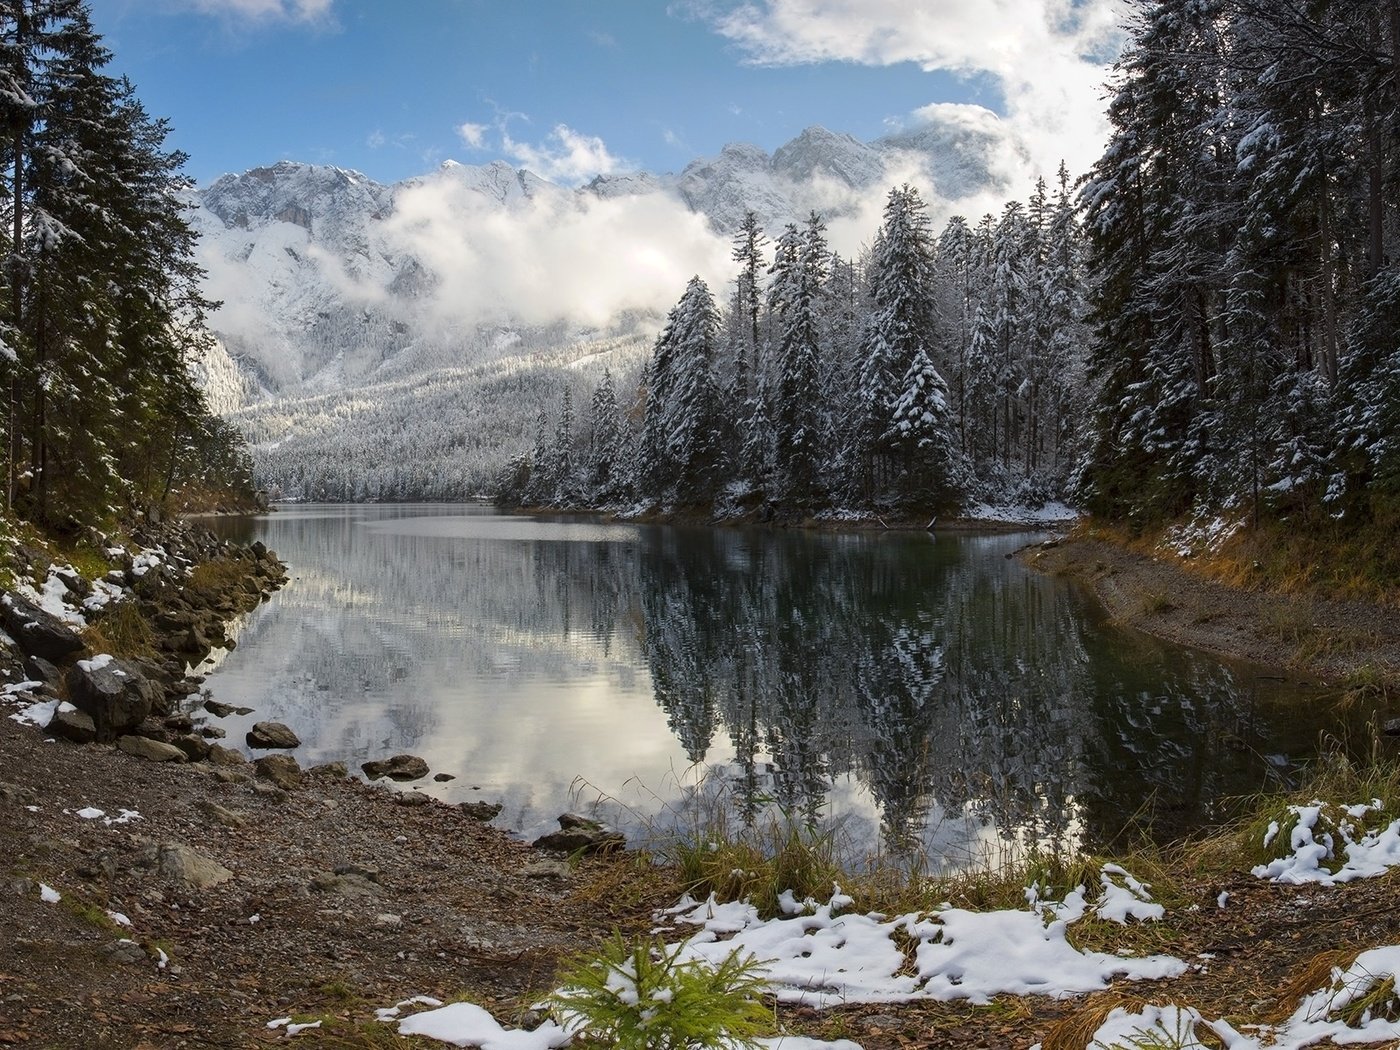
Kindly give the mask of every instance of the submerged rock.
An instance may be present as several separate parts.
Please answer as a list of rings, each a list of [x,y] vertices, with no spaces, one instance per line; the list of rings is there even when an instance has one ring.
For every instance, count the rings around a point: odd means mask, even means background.
[[[503,807],[501,803],[473,802],[462,802],[458,807],[464,814],[471,818],[484,823],[494,819],[502,811]]]

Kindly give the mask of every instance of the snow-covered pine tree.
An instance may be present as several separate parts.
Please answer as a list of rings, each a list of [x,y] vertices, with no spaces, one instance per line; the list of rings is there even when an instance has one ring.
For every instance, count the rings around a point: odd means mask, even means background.
[[[780,486],[787,498],[803,506],[818,495],[821,460],[822,413],[820,379],[820,299],[828,273],[828,251],[823,220],[813,211],[802,230],[790,223],[776,245],[769,299],[778,330],[777,359],[778,381],[776,445]]]
[[[931,461],[956,446],[951,437],[953,424],[948,408],[946,386],[932,363],[935,320],[932,292],[933,246],[924,205],[916,189],[907,185],[890,191],[872,258],[871,279],[874,310],[867,329],[865,366],[862,372],[862,402],[867,413],[866,440],[874,498],[924,502],[957,497],[954,485],[962,476],[952,463]]]
[[[655,498],[675,498],[694,503],[716,494],[724,479],[727,462],[724,439],[720,430],[722,413],[712,365],[719,327],[719,313],[706,283],[697,276],[692,278],[677,305],[668,313],[667,322],[653,350],[645,425],[648,467],[647,492]]]

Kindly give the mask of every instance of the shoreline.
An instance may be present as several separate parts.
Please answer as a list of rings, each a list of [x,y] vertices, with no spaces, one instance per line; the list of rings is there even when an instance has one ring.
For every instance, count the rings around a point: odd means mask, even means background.
[[[1022,563],[1033,570],[1078,581],[1094,595],[1113,621],[1171,642],[1222,656],[1287,671],[1331,685],[1358,685],[1400,679],[1400,618],[1380,605],[1261,590],[1245,590],[1197,575],[1180,559],[1136,553],[1109,541],[1071,535],[1024,547],[1017,555]]]

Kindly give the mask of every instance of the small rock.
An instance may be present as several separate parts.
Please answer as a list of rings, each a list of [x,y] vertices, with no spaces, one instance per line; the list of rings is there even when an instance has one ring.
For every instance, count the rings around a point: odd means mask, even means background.
[[[428,774],[430,768],[423,759],[413,755],[401,754],[382,760],[374,760],[363,763],[360,767],[371,780],[386,777],[398,781],[409,781],[421,778]]]
[[[199,762],[205,760],[209,755],[212,746],[201,736],[191,733],[186,733],[174,738],[171,743],[185,752],[191,762]]]
[[[521,869],[521,874],[527,878],[538,879],[567,879],[571,873],[569,865],[563,861],[548,859],[539,859]]]
[[[1383,728],[1383,734],[1391,736],[1400,736],[1400,718],[1385,721]]]
[[[28,674],[33,678],[41,682],[58,684],[62,677],[62,673],[53,663],[39,656],[30,656],[25,661],[25,667]]]
[[[462,802],[458,807],[464,814],[471,818],[485,823],[495,818],[502,810],[503,806],[499,803],[473,802]]]
[[[396,926],[402,924],[402,916],[390,913],[378,913],[375,918],[375,926]]]
[[[210,763],[216,766],[238,766],[247,764],[248,759],[240,752],[219,744],[211,744],[207,758]]]
[[[333,869],[333,873],[338,876],[351,876],[377,883],[381,881],[381,873],[378,867],[372,864],[362,864],[351,862],[336,865]]]
[[[232,872],[194,848],[178,843],[165,843],[156,847],[156,867],[159,874],[169,881],[182,882],[196,889],[205,889],[227,882],[233,878]]]
[[[47,727],[47,731],[60,737],[79,743],[87,743],[95,740],[97,735],[95,723],[89,715],[68,705],[60,705]]]
[[[266,721],[256,723],[246,734],[246,740],[249,748],[266,749],[292,749],[300,746],[301,742],[294,732],[282,723]]]
[[[394,800],[397,805],[408,807],[418,807],[427,805],[433,800],[428,796],[415,791],[395,793]]]
[[[234,713],[236,709],[231,705],[227,704],[211,699],[206,699],[203,704],[203,709],[217,717],[226,717]]]
[[[600,823],[576,814],[566,813],[558,818],[561,830],[535,840],[533,844],[535,848],[574,853],[610,852],[614,850],[625,848],[625,837],[620,833],[607,830]]]
[[[451,781],[456,779],[455,775],[444,772],[441,772],[434,774],[433,779],[436,782],[442,783]]]
[[[226,732],[223,728],[205,725],[200,727],[199,732],[204,738],[214,740],[226,738]]]
[[[254,763],[257,775],[270,781],[279,788],[290,791],[300,786],[302,779],[302,771],[295,759],[289,755],[278,754],[260,757]]]
[[[210,799],[202,798],[195,803],[195,808],[206,817],[226,827],[243,827],[248,819],[244,813],[227,808]]]
[[[154,762],[172,762],[183,763],[188,761],[188,757],[184,751],[173,745],[142,737],[128,735],[118,738],[117,747],[125,753]]]
[[[148,962],[148,956],[140,944],[130,939],[122,939],[110,943],[104,947],[103,951],[112,963],[123,965],[139,965]]]
[[[348,769],[345,763],[340,760],[311,767],[307,772],[313,775],[342,779],[348,776]]]

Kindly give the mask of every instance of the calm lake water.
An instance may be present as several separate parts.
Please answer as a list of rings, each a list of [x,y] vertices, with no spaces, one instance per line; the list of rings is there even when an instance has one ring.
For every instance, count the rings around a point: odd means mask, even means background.
[[[417,785],[445,799],[501,801],[497,824],[530,837],[551,829],[559,812],[594,809],[636,838],[723,806],[742,819],[775,807],[803,819],[838,822],[851,852],[921,850],[935,868],[968,865],[1020,844],[1103,847],[1132,820],[1176,832],[1203,818],[1219,797],[1259,789],[1315,740],[1315,728],[1294,714],[1299,691],[1262,669],[1234,665],[1110,626],[1075,585],[1027,571],[1010,555],[1035,535],[845,534],[642,526],[512,518],[481,507],[304,505],[254,519],[219,521],[225,534],[262,539],[289,564],[292,581],[242,624],[238,646],[210,676],[206,686],[219,701],[255,708],[255,715],[222,720],[234,742],[255,719],[284,721],[299,732],[301,764],[414,753],[457,780]]]

